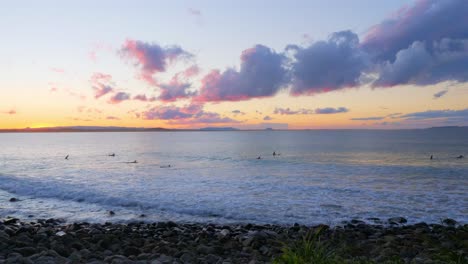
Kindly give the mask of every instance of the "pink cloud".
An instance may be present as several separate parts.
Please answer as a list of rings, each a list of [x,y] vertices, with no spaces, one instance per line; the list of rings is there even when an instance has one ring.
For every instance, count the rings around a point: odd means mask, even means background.
[[[156,100],[158,98],[154,97],[148,97],[144,94],[140,94],[135,96],[134,95],[133,100],[143,101],[141,102],[152,102]]]
[[[183,107],[171,106],[160,106],[154,107],[142,113],[143,119],[148,120],[164,120],[168,121],[168,124],[176,124],[180,125],[189,124],[197,124],[220,123],[238,123],[239,121],[226,117],[222,117],[220,114],[213,112],[209,112],[203,111],[203,106],[199,104],[191,104]]]
[[[112,104],[117,104],[130,99],[130,94],[123,92],[118,92],[111,97],[108,102]]]
[[[165,84],[160,84],[161,92],[159,99],[164,102],[173,102],[179,99],[185,99],[193,96],[196,95],[196,92],[187,90],[191,88],[191,84],[189,82],[185,82],[180,80],[179,77],[180,74],[176,74],[171,80],[169,83]],[[185,75],[185,72],[181,73]]]
[[[91,79],[92,87],[95,93],[95,98],[98,99],[103,96],[109,93],[114,91],[113,87],[109,86],[112,80],[112,76],[108,74],[101,73],[95,72],[91,77]]]
[[[65,70],[61,68],[59,68],[51,67],[50,70],[58,73],[65,73]]]
[[[161,47],[160,45],[153,43],[148,43],[140,41],[127,39],[120,50],[121,56],[134,62],[135,66],[139,67],[140,72],[139,77],[147,82],[151,85],[155,86],[159,83],[154,79],[153,75],[160,72],[166,72],[168,65],[177,60],[191,57],[192,55],[178,46]]]

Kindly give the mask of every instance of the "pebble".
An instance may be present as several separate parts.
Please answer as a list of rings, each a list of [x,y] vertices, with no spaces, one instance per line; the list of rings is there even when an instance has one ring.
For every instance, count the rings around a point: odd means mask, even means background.
[[[451,219],[442,220],[443,225],[420,223],[412,225],[401,225],[407,222],[404,218],[390,218],[387,223],[395,223],[389,226],[367,224],[359,220],[346,222],[345,226],[330,227],[323,225],[309,227],[297,224],[293,226],[255,225],[251,224],[223,226],[212,224],[195,224],[171,222],[115,224],[108,222],[104,224],[75,223],[68,224],[56,219],[42,219],[35,222],[23,222],[18,219],[10,217],[0,221],[0,263],[153,263],[157,264],[174,263],[271,263],[281,252],[283,246],[301,240],[306,233],[322,230],[321,240],[333,246],[335,251],[347,249],[343,256],[351,258],[357,257],[380,263],[388,261],[397,256],[405,263],[430,263],[432,258],[437,258],[448,252],[457,256],[467,256],[466,240],[468,236],[468,225],[462,225]]]

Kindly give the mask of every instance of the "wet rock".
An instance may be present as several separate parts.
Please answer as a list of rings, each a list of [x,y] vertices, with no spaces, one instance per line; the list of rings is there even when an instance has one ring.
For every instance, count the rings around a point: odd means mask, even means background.
[[[388,223],[393,224],[402,224],[407,223],[407,219],[406,219],[402,217],[393,217],[388,219]]]
[[[5,219],[4,218],[3,222],[6,226],[7,225],[13,224],[19,221],[19,219],[10,217],[9,217]]]
[[[449,218],[447,218],[443,220],[442,223],[448,226],[454,226],[458,224],[458,222],[453,219]]]

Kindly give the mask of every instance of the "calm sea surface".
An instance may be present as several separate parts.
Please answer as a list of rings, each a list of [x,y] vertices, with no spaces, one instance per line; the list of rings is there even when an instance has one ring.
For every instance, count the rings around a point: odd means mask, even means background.
[[[24,218],[63,218],[69,221],[112,222],[141,220],[140,214],[148,215],[144,221],[162,221],[167,220],[196,222],[241,223],[312,224],[321,223],[336,224],[343,220],[403,216],[411,222],[437,222],[449,216],[463,223],[468,223],[468,159],[455,159],[456,155],[468,155],[468,135],[442,130],[384,131],[333,131],[186,132],[68,133],[36,133],[0,134],[0,217],[13,216]],[[7,202],[12,197],[20,198],[20,202]],[[108,216],[109,209],[117,214],[112,217]],[[282,155],[273,157],[274,150]],[[432,153],[435,159],[428,159]],[[136,160],[138,164],[127,163]]]

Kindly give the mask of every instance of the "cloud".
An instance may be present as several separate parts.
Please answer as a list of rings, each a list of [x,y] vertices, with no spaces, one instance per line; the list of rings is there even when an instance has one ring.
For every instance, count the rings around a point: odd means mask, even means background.
[[[147,120],[152,120],[159,119],[166,120],[179,119],[183,119],[192,117],[196,114],[202,112],[203,106],[195,104],[191,104],[183,107],[171,106],[157,106],[152,108],[147,111],[143,112],[143,118]]]
[[[269,116],[265,116],[263,119],[263,120],[268,121],[272,120],[274,119]]]
[[[103,96],[113,91],[113,88],[107,85],[101,84],[97,84],[97,85],[93,87],[93,88],[95,92],[95,98],[98,99]]]
[[[111,75],[97,72],[91,76],[91,80],[90,81],[95,94],[95,98],[98,99],[103,96],[109,93],[114,91],[113,87],[109,86],[112,80],[112,76]]]
[[[207,112],[203,110],[203,106],[198,104],[191,104],[183,107],[171,106],[160,106],[154,107],[142,113],[143,119],[148,120],[167,120],[171,124],[187,125],[191,124],[208,123],[238,123],[239,121],[226,117],[222,117],[217,113],[211,112]]]
[[[165,84],[160,84],[159,86],[161,90],[161,95],[160,93],[159,99],[164,102],[173,102],[179,99],[184,99],[192,97],[198,94],[194,91],[188,91],[191,87],[191,83],[190,83],[186,81],[181,81],[180,78],[180,74],[176,74],[171,80],[169,83]]]
[[[17,114],[17,111],[14,109],[10,109],[12,110],[5,111],[3,112],[4,114],[13,115]]]
[[[385,121],[383,122],[375,122],[374,125],[388,126],[393,125],[401,125],[401,123],[399,122],[389,122]]]
[[[448,109],[444,110],[430,110],[421,112],[417,112],[406,114],[399,117],[406,120],[420,120],[441,119],[439,118],[448,119],[461,119],[468,120],[468,108],[460,110],[452,110]]]
[[[200,102],[240,101],[254,98],[269,97],[275,95],[287,82],[287,71],[282,64],[286,59],[284,55],[280,54],[265,46],[261,45],[257,45],[252,48],[242,51],[240,71],[230,68],[222,72],[215,70],[203,77],[199,95],[195,99]]]
[[[121,57],[133,61],[136,67],[139,67],[140,73],[140,77],[152,85],[157,85],[157,81],[153,77],[154,74],[160,72],[166,72],[168,65],[177,60],[189,58],[193,56],[193,55],[178,46],[169,46],[163,47],[157,44],[128,39],[124,44],[120,50]]]
[[[373,86],[381,86],[385,87],[403,84],[427,85],[434,84],[445,81],[451,81],[464,82],[468,80],[468,71],[464,70],[468,67],[468,40],[457,40],[444,39],[439,42],[433,43],[432,47],[426,47],[428,46],[425,42],[415,41],[406,49],[400,50],[396,55],[395,61],[391,62],[388,61],[382,64],[379,77],[373,84]]]
[[[310,109],[304,109],[304,108],[296,110],[292,110],[289,108],[275,108],[274,112],[273,112],[274,114],[287,115],[304,115],[313,114],[314,112],[314,110]]]
[[[288,49],[295,50],[294,61],[291,68],[293,79],[291,93],[293,95],[312,94],[331,91],[349,87],[354,87],[360,84],[359,81],[361,74],[368,66],[368,58],[366,53],[359,49],[359,39],[357,35],[350,31],[340,31],[332,34],[327,41],[319,41],[306,48],[290,45]]]
[[[123,92],[118,92],[111,97],[108,102],[112,104],[117,104],[130,99],[131,95],[127,93]]]
[[[230,112],[233,113],[235,115],[245,115],[245,112],[243,112],[239,110],[234,110]]]
[[[468,2],[464,0],[448,0],[444,1],[434,0],[417,0],[414,5],[405,7],[401,9],[393,16],[372,27],[367,34],[363,42],[363,48],[369,52],[375,57],[381,61],[393,61],[396,55],[400,50],[408,48],[416,41],[424,42],[428,44],[440,41],[445,38],[454,39],[463,39],[468,38],[468,19],[466,15],[468,10]]]
[[[358,121],[363,121],[378,120],[382,120],[386,118],[384,117],[363,117],[361,118],[352,118],[349,120]]]
[[[109,120],[120,120],[120,118],[113,116],[107,116],[106,119]]]
[[[445,95],[448,91],[449,90],[443,90],[441,91],[440,91],[434,94],[433,97],[435,99],[437,99]]]
[[[349,109],[348,109],[344,107],[332,108],[333,107],[329,107],[325,108],[317,108],[315,111],[316,114],[329,114],[344,113],[349,112]]]
[[[188,8],[188,10],[187,10],[190,15],[197,16],[201,16],[202,14],[200,10],[193,8]]]
[[[445,1],[429,0],[420,0],[411,6],[403,8],[394,16],[373,27],[366,36],[361,46],[363,50],[369,53],[377,67],[380,76],[373,86],[380,86],[387,87],[404,84],[428,85],[446,81],[468,82],[468,73],[465,69],[468,65],[468,19],[466,15],[468,11],[468,2],[464,0],[449,0]]]
[[[141,102],[151,102],[156,101],[157,98],[155,97],[148,97],[144,94],[140,94],[135,96],[134,95],[133,100],[143,101]]]
[[[50,70],[57,73],[65,73],[65,70],[62,68],[51,67]]]
[[[401,113],[390,113],[392,114],[387,114],[389,115],[385,116],[393,119],[398,118],[403,114]]]

